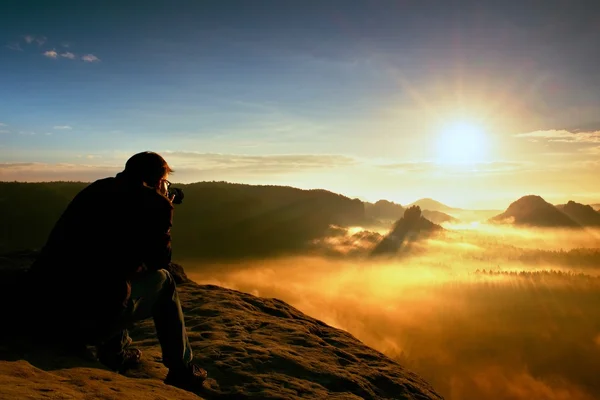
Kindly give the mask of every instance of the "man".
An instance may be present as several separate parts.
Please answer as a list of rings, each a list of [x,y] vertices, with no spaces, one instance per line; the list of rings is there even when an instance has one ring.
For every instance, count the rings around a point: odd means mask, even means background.
[[[134,155],[127,161],[124,170],[113,177],[98,180],[88,186],[75,196],[54,227],[39,257],[29,271],[37,294],[53,338],[70,347],[96,344],[98,359],[110,368],[122,371],[140,362],[141,352],[131,347],[127,329],[133,322],[152,316],[163,355],[163,362],[169,371],[164,382],[188,390],[200,389],[207,372],[192,363],[192,352],[185,328],[182,310],[173,278],[167,269],[171,259],[171,230],[173,211],[172,199],[168,190],[170,184],[167,178],[173,171],[161,156],[153,152],[143,152]]]

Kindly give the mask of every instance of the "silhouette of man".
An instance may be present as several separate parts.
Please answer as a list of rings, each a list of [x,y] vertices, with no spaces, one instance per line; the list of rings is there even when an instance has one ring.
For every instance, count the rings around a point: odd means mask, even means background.
[[[168,189],[170,184],[167,178],[173,171],[161,156],[153,152],[143,152],[134,155],[126,162],[125,169],[114,177],[97,180],[78,193],[58,220],[39,256],[30,269],[31,276],[41,300],[42,313],[46,316],[53,338],[72,348],[80,348],[85,345],[96,345],[98,360],[112,369],[122,371],[140,362],[141,351],[130,346],[131,342],[127,329],[137,320],[153,317],[157,334],[162,350],[164,364],[169,369],[165,383],[189,390],[199,389],[207,373],[192,362],[192,351],[186,332],[183,315],[174,279],[167,269],[171,259],[171,234],[173,207]]]

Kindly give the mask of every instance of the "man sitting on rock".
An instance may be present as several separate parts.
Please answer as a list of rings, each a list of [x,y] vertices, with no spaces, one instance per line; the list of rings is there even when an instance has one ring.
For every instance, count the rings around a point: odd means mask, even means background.
[[[87,345],[96,345],[98,359],[113,370],[122,371],[139,363],[142,351],[132,347],[127,329],[133,322],[153,316],[157,334],[162,350],[164,364],[169,369],[165,383],[192,391],[199,389],[206,377],[206,371],[192,363],[192,352],[185,328],[183,314],[174,279],[168,270],[171,259],[171,231],[173,211],[173,197],[169,195],[169,173],[174,172],[160,155],[152,152],[134,154],[126,163],[125,169],[114,177],[97,180],[78,193],[57,222],[39,256],[28,273],[32,278],[42,315],[53,339],[72,348],[83,348]]]

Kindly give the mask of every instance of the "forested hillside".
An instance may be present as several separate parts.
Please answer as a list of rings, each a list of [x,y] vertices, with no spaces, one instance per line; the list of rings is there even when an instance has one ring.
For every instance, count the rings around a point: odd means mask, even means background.
[[[185,185],[174,185],[184,189],[185,197],[183,204],[176,206],[173,231],[173,252],[179,257],[226,257],[257,256],[298,251],[315,239],[323,237],[330,225],[348,226],[365,222],[364,204],[359,199],[353,199],[323,190],[302,190],[290,187],[272,186],[257,186],[219,182],[201,182]],[[71,182],[32,183],[0,182],[0,218],[2,225],[0,236],[0,252],[41,247],[53,225],[70,201],[87,183]]]

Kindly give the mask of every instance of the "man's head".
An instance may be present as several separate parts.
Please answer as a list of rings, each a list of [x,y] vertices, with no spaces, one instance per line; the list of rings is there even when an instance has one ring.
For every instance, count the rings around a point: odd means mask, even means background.
[[[169,173],[174,172],[163,157],[154,152],[146,151],[134,155],[127,160],[124,171],[126,175],[132,179],[146,184],[151,187],[160,188],[162,181],[167,179]]]

